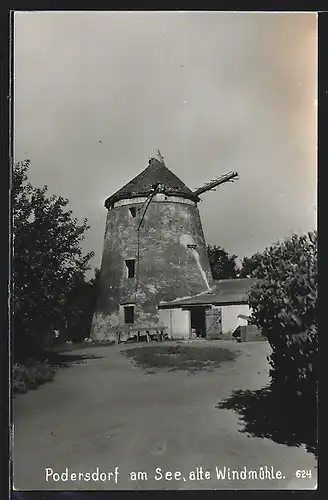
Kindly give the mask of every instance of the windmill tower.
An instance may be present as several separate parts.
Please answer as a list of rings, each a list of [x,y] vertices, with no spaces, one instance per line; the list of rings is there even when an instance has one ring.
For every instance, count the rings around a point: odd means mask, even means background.
[[[91,337],[95,340],[114,339],[113,326],[133,323],[144,326],[155,326],[160,320],[160,314],[157,307],[160,302],[191,296],[211,290],[213,285],[204,236],[197,204],[200,200],[199,195],[235,178],[237,174],[232,172],[211,181],[195,191],[191,191],[180,179],[167,168],[161,155],[158,150],[158,158],[150,158],[148,167],[105,201],[105,206],[108,210],[100,275],[100,291],[96,310],[93,319]]]

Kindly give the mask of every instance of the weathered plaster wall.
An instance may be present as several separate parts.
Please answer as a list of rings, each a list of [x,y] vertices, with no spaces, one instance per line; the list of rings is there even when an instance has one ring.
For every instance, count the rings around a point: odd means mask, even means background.
[[[250,307],[246,304],[241,304],[239,305],[230,305],[222,307],[222,333],[225,334],[231,331],[232,333],[236,329],[239,324],[239,321],[237,317],[239,314],[250,315]]]
[[[237,326],[246,326],[248,325],[248,321],[245,319],[241,318],[237,318]],[[237,313],[240,314],[242,313]]]
[[[159,311],[159,324],[166,327],[168,336],[170,339],[172,336],[172,327],[171,314],[171,310],[167,309],[162,309],[160,310]]]
[[[175,197],[173,202],[169,197],[158,197],[149,204],[139,232],[139,267],[136,261],[136,272],[139,278],[126,278],[125,259],[138,259],[138,225],[143,212],[132,218],[129,208],[133,206],[140,207],[133,199],[129,204],[118,206],[108,211],[100,277],[100,293],[92,328],[92,337],[99,339],[109,336],[109,327],[119,324],[119,305],[125,303],[135,303],[135,324],[149,325],[158,324],[159,318],[157,304],[161,301],[170,301],[182,297],[191,296],[206,290],[213,284],[200,217],[196,204],[190,201]],[[188,245],[197,245],[190,249]]]
[[[171,326],[172,330],[171,337],[174,339],[189,339],[191,331],[191,324],[190,311],[187,310],[177,309],[170,310],[171,314]]]

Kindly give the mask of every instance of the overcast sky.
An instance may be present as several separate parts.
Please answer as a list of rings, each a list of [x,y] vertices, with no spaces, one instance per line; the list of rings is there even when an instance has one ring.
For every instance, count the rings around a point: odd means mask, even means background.
[[[91,228],[84,244],[85,250],[95,252],[94,266],[100,264],[106,214],[103,201],[146,167],[149,159],[159,148],[168,167],[192,189],[230,170],[237,171],[240,178],[236,183],[223,185],[214,192],[205,193],[199,206],[206,240],[242,257],[263,250],[266,246],[295,232],[303,233],[316,227],[316,179],[317,15],[313,13],[145,12],[20,12],[15,14],[14,31],[14,148],[15,162],[28,158],[32,161],[29,176],[34,185],[48,184],[50,192],[67,197],[76,216],[88,219]]]

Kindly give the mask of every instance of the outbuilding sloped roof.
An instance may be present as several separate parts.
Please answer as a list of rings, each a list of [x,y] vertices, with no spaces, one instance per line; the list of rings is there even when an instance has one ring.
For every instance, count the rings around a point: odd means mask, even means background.
[[[239,279],[234,279],[216,280],[212,291],[207,293],[201,294],[191,297],[164,303],[160,303],[158,307],[161,309],[166,309],[197,306],[215,305],[220,306],[228,305],[247,304],[248,300],[248,294],[250,290],[259,280],[251,278],[243,278]]]
[[[247,321],[249,321],[251,319],[250,315],[240,314],[236,317]]]
[[[152,192],[154,185],[161,184],[161,192],[170,195],[181,196],[192,200],[198,202],[199,198],[172,172],[167,168],[164,162],[152,157],[149,161],[149,166],[115,193],[105,200],[105,206],[108,207],[117,201],[126,198],[131,198],[143,196],[147,196]]]

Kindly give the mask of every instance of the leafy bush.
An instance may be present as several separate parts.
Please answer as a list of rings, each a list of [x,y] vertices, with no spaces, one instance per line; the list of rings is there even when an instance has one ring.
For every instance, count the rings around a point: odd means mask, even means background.
[[[44,383],[53,379],[54,375],[54,368],[50,366],[47,362],[43,362],[35,361],[28,360],[26,364],[24,365],[16,363],[13,367],[13,393],[24,393],[31,389],[35,389],[40,385]]]
[[[317,306],[317,232],[311,232],[303,236],[295,235],[266,249],[257,262],[256,271],[252,274],[264,280],[250,292],[249,302],[252,309],[254,323],[261,328],[263,335],[267,337],[272,349],[272,354],[269,359],[271,368],[270,373],[272,382],[291,397],[298,399],[297,404],[304,405],[309,404],[316,408],[317,385],[317,353],[318,349]]]

